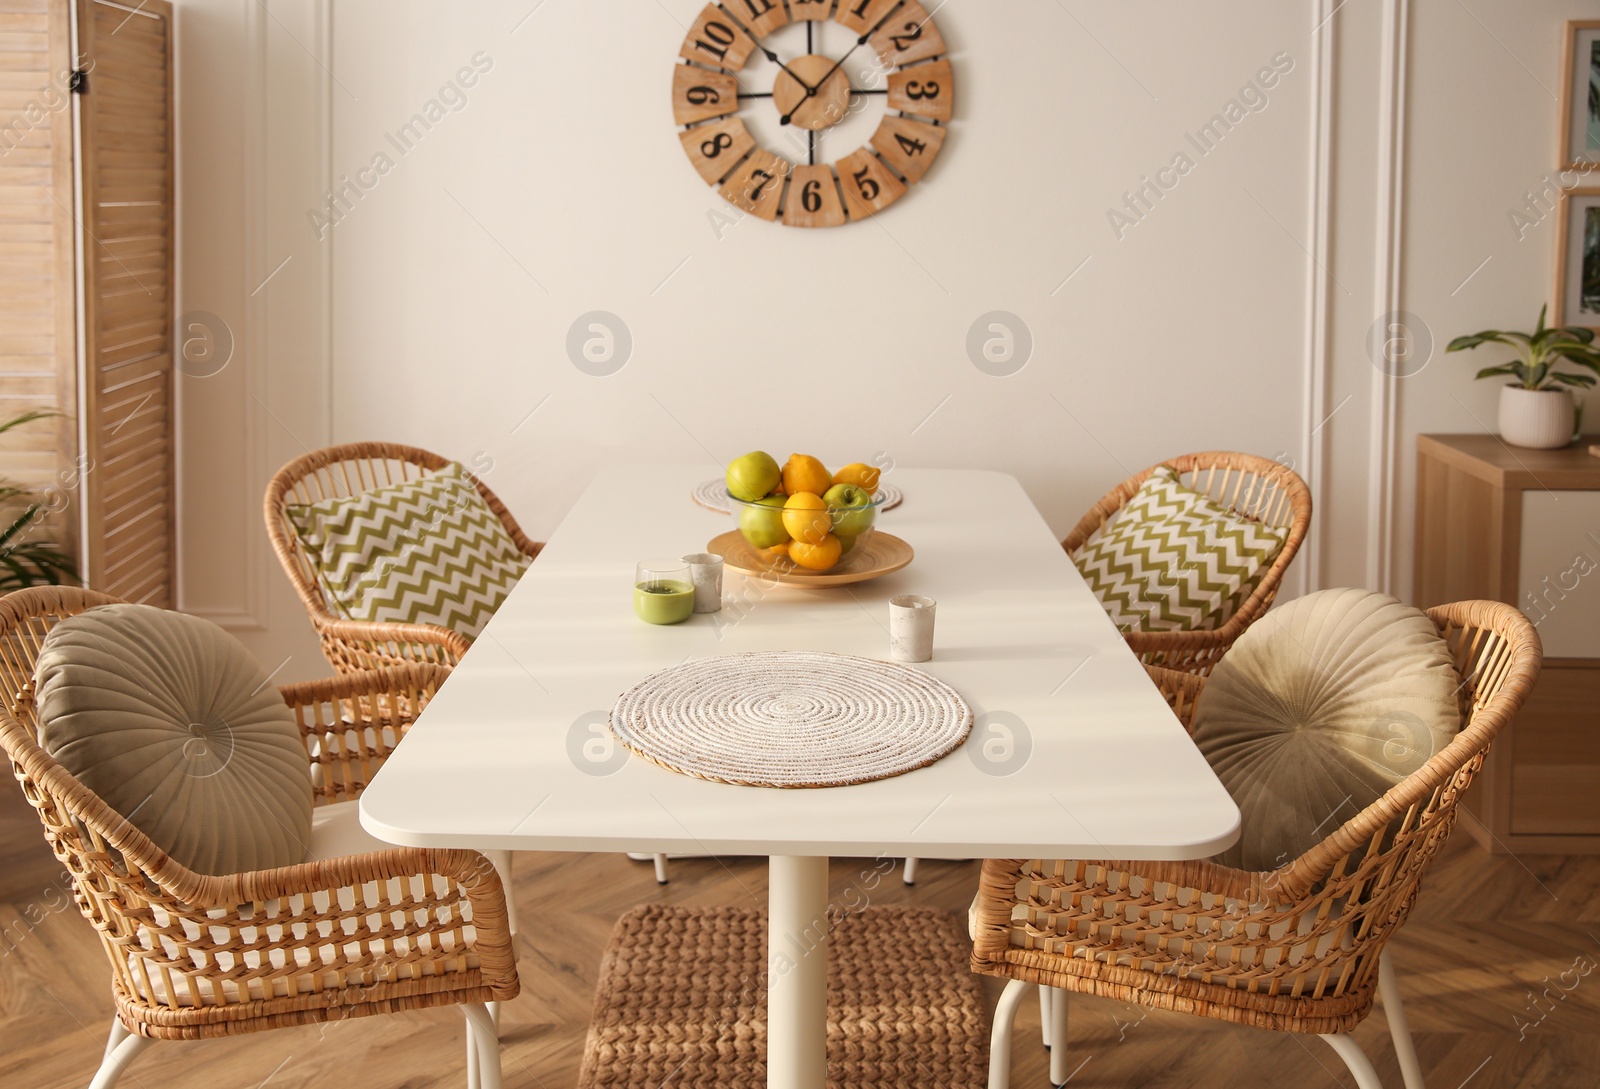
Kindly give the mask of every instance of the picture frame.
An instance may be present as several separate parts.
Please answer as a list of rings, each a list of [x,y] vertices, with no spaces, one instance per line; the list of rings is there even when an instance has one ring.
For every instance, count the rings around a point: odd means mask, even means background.
[[[1600,330],[1600,187],[1564,189],[1558,202],[1556,223],[1557,227],[1556,265],[1553,316],[1548,324],[1581,326]]]
[[[1564,52],[1563,75],[1560,97],[1561,143],[1559,158],[1562,168],[1589,171],[1600,165],[1600,20],[1574,20],[1566,22]]]

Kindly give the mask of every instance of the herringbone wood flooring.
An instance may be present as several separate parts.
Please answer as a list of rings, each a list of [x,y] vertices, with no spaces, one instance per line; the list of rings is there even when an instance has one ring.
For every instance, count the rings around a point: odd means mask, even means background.
[[[1600,964],[1600,858],[1490,857],[1459,833],[1424,885],[1417,911],[1392,944],[1424,1068],[1432,1089],[1595,1086],[1600,1080],[1600,971],[1581,977],[1573,970]],[[649,867],[616,855],[528,854],[517,857],[515,887],[521,922],[522,995],[505,1010],[504,1027],[507,1089],[565,1089],[576,1082],[597,967],[614,920],[628,907],[641,902],[759,904],[765,898],[765,867],[761,859],[680,861],[667,888],[656,887]],[[108,971],[89,925],[51,889],[60,874],[18,789],[0,786],[0,1085],[22,1089],[83,1089],[97,1064],[110,1018]],[[463,1019],[452,1010],[435,1010],[207,1042],[157,1044],[141,1055],[122,1084],[133,1089],[275,1089],[427,1089],[465,1085]],[[1274,1086],[1353,1086],[1353,1080],[1322,1041],[1233,1027],[1086,998],[1074,998],[1070,1039],[1074,1086],[1239,1089]],[[895,874],[873,894],[879,903],[918,903],[963,913],[976,885],[976,863],[924,862],[916,888],[904,888]],[[1016,1087],[1046,1087],[1045,1053],[1038,1045],[1037,1005],[1025,1002],[1014,1043]],[[1379,1012],[1357,1030],[1386,1085],[1399,1089],[1399,1075]],[[841,859],[833,865],[833,883],[840,890],[871,864]]]

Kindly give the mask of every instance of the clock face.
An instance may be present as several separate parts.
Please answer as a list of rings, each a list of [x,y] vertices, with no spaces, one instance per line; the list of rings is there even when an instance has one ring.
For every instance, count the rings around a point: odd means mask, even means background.
[[[684,151],[700,176],[731,204],[763,219],[801,227],[836,226],[868,217],[901,199],[924,175],[942,147],[952,115],[954,84],[945,42],[927,10],[915,0],[726,0],[706,6],[686,33],[672,81],[673,112]]]

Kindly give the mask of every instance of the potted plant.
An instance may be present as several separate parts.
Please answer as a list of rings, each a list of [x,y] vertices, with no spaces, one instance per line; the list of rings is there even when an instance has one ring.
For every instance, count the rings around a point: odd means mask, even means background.
[[[28,539],[28,531],[42,518],[43,506],[29,490],[0,479],[0,552],[0,594],[36,585],[55,585],[77,582],[78,575],[72,558],[53,542]],[[0,423],[0,433],[55,414],[48,412],[33,411]]]
[[[1473,349],[1485,343],[1503,344],[1516,349],[1518,359],[1478,371],[1477,379],[1513,375],[1517,381],[1503,386],[1499,400],[1498,423],[1501,438],[1510,445],[1547,450],[1567,445],[1573,437],[1576,410],[1571,389],[1593,388],[1600,373],[1600,350],[1593,346],[1594,330],[1580,327],[1545,327],[1547,305],[1542,307],[1534,333],[1488,330],[1451,340],[1446,351]],[[1593,374],[1560,369],[1565,362],[1589,369]]]

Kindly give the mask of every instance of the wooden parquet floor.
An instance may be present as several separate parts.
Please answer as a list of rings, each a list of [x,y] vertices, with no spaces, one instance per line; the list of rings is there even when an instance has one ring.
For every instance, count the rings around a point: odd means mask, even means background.
[[[1573,969],[1600,964],[1600,858],[1488,856],[1460,832],[1424,884],[1417,911],[1392,944],[1428,1085],[1434,1089],[1589,1088],[1600,1084],[1600,971],[1580,977]],[[613,922],[637,903],[761,905],[767,880],[762,859],[693,860],[674,862],[674,881],[661,889],[647,866],[618,855],[527,854],[516,858],[515,894],[522,922],[520,969],[524,992],[504,1013],[507,1089],[566,1089],[576,1083],[598,963]],[[60,876],[31,811],[13,785],[0,788],[0,1081],[6,1089],[84,1089],[96,1067],[110,1017],[108,972],[90,927],[54,886]],[[141,1055],[121,1084],[131,1089],[426,1089],[464,1086],[464,1029],[457,1012],[434,1010],[198,1043],[158,1043]],[[1353,1086],[1353,1080],[1322,1041],[1244,1029],[1087,998],[1074,998],[1070,1035],[1074,1089],[1141,1086],[1192,1089]],[[874,892],[874,902],[932,905],[963,914],[975,888],[976,863],[924,862],[915,888],[905,888],[895,874]],[[1016,1087],[1042,1089],[1048,1085],[1036,1003],[1025,1002],[1014,1044]],[[1356,1032],[1387,1086],[1400,1089],[1399,1075],[1380,1012]],[[833,864],[833,883],[841,892],[869,863],[841,859]]]

